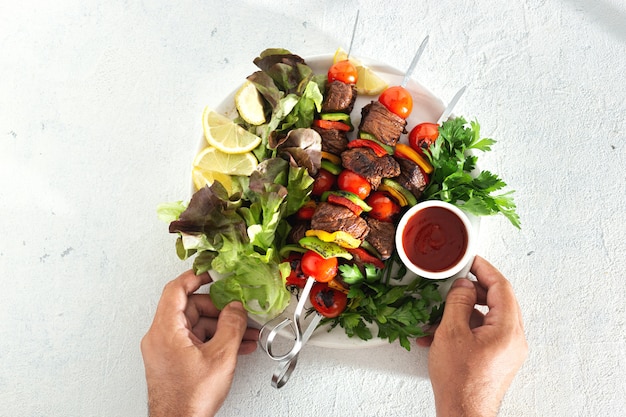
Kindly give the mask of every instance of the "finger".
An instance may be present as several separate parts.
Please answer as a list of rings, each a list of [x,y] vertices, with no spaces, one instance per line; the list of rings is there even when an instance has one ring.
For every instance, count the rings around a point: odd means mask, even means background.
[[[476,256],[473,263],[471,268],[471,272],[476,278],[479,284],[484,288],[488,290],[492,285],[505,281],[507,281],[500,271],[485,259],[479,256]]]
[[[476,289],[477,295],[477,300],[476,304],[482,305],[486,305],[487,295],[487,291],[480,283],[476,281],[472,281]]]
[[[190,270],[185,272],[175,279],[167,283],[164,288],[154,317],[165,320],[169,318],[176,319],[180,319],[179,315],[185,311],[188,299],[188,295],[199,289],[203,285],[211,281],[210,277],[207,272],[198,276],[193,273],[194,272]]]
[[[256,350],[257,346],[257,342],[255,341],[247,340],[243,340],[238,350],[238,355],[246,355],[252,353]]]
[[[433,335],[428,335],[426,336],[420,337],[416,339],[416,342],[418,346],[423,347],[430,347],[433,341]]]
[[[421,347],[430,347],[434,339],[433,334],[436,332],[438,325],[433,325],[427,330],[430,334],[416,339],[417,345]],[[480,310],[474,309],[470,315],[469,324],[470,329],[473,329],[482,326],[484,321],[484,315]]]
[[[236,353],[238,351],[247,328],[247,313],[240,302],[232,302],[225,306],[218,317],[216,330],[211,341],[212,344],[216,344],[222,348],[227,353],[231,352]]]
[[[259,336],[260,330],[256,328],[249,327],[244,331],[243,341],[248,341],[255,342],[255,343],[259,340]]]
[[[217,327],[218,318],[214,317],[200,317],[197,323],[191,329],[193,334],[202,342],[209,340],[214,337]],[[255,345],[259,337],[259,329],[247,327],[242,337],[242,342],[250,342]]]
[[[191,331],[198,339],[202,343],[212,338],[215,333],[217,326],[217,318],[200,317],[196,324],[192,327]]]
[[[438,331],[443,328],[453,330],[457,329],[469,331],[470,318],[474,309],[476,302],[476,290],[473,284],[470,280],[464,278],[460,278],[453,283],[447,295],[445,307],[440,325]]]
[[[473,329],[482,326],[484,323],[484,319],[485,315],[480,311],[476,309],[474,309],[470,317],[470,328]]]
[[[416,338],[416,341],[419,347],[428,347],[432,344],[433,338],[434,333],[435,333],[438,326],[439,326],[439,323],[434,324],[425,326],[423,330],[426,334],[427,335]]]
[[[485,324],[504,323],[514,322],[522,325],[521,318],[521,311],[510,282],[503,276],[501,272],[492,265],[486,260],[481,257],[477,256],[472,266],[472,272],[476,277],[478,281],[487,291],[486,304],[489,308],[489,312],[485,315]]]
[[[195,325],[201,317],[217,317],[220,312],[214,305],[209,295],[207,294],[193,294],[189,296],[187,305],[185,310],[185,314],[189,321],[191,326]]]

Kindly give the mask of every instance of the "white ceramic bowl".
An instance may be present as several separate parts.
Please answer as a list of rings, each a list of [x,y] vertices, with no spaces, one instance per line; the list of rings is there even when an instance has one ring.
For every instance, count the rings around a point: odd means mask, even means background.
[[[437,280],[451,278],[457,278],[463,276],[467,276],[475,255],[475,239],[476,241],[475,229],[466,213],[457,207],[449,203],[437,200],[429,200],[417,204],[407,211],[403,216],[399,222],[396,231],[395,240],[399,256],[408,269],[419,276],[424,278]],[[433,207],[439,207],[447,210],[453,214],[460,220],[465,230],[467,241],[464,252],[455,263],[443,270],[432,271],[416,265],[410,258],[404,245],[403,238],[407,230],[407,225],[412,218],[424,210]]]

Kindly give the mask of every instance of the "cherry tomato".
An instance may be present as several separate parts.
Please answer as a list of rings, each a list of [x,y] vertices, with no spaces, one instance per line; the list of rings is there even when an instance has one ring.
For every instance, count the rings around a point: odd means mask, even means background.
[[[319,169],[314,181],[313,188],[311,194],[315,196],[321,196],[325,191],[329,191],[334,187],[336,180],[336,176],[324,169]]]
[[[338,262],[336,257],[333,257],[326,259],[314,251],[309,250],[302,255],[301,264],[301,268],[303,273],[314,278],[319,282],[327,282],[332,280],[336,276],[338,269]]]
[[[310,220],[313,216],[314,213],[316,209],[316,203],[312,200],[311,200],[307,202],[296,212],[296,217],[301,220]]]
[[[318,313],[328,318],[333,318],[339,316],[345,309],[347,305],[347,296],[345,293],[332,289],[325,283],[315,283],[312,288],[309,298],[312,305]]]
[[[404,88],[399,86],[392,86],[383,91],[379,97],[379,102],[385,106],[388,110],[402,118],[405,119],[412,113],[413,101],[411,94]]]
[[[357,80],[358,76],[357,70],[355,66],[348,60],[343,60],[338,62],[331,66],[328,72],[328,82],[339,81],[343,82],[347,84],[355,84]]]
[[[371,185],[367,179],[356,173],[350,170],[343,170],[339,175],[337,179],[337,183],[338,187],[342,190],[351,192],[357,195],[359,198],[364,199],[370,194],[371,190]]]
[[[368,215],[380,221],[387,222],[392,222],[394,218],[400,211],[400,206],[385,193],[381,191],[375,191],[366,199],[366,203],[373,208],[368,214]]]
[[[302,288],[304,288],[308,277],[303,272],[301,268],[301,264],[302,254],[298,253],[293,253],[289,255],[286,261],[290,263],[291,271],[289,276],[287,277],[286,282],[287,285],[293,285]]]
[[[423,155],[425,150],[438,138],[439,132],[439,125],[435,123],[429,123],[427,122],[416,125],[410,132],[409,135],[409,144],[411,147],[422,155]]]

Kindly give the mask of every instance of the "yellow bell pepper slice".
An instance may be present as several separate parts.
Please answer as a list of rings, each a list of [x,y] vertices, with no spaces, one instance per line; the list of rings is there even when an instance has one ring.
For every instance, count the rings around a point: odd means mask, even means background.
[[[416,151],[408,145],[399,142],[396,146],[396,154],[399,153],[417,164],[425,173],[429,174],[433,172],[433,168],[431,164],[423,157]]]
[[[338,156],[334,154],[324,151],[321,152],[321,158],[326,159],[336,165],[337,165],[341,166],[342,162],[341,158]]]
[[[390,194],[398,203],[401,207],[404,207],[408,205],[408,201],[404,195],[399,191],[391,187],[384,184],[381,184],[378,188],[379,191],[384,191]]]
[[[357,248],[361,245],[361,241],[355,238],[346,232],[342,231],[338,231],[331,233],[323,230],[315,229],[310,229],[305,232],[306,237],[314,236],[325,242],[333,242],[344,248],[351,249]]]

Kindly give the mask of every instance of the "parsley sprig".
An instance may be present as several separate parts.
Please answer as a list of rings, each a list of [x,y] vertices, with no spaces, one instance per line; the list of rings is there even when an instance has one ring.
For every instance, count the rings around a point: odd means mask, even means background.
[[[436,283],[417,277],[407,285],[395,285],[385,281],[384,277],[393,270],[393,279],[397,280],[403,277],[404,273],[398,274],[397,264],[402,262],[395,256],[386,262],[385,268],[381,270],[367,263],[361,270],[358,266],[345,264],[339,267],[341,276],[350,286],[348,297],[348,305],[342,314],[336,318],[323,320],[331,325],[331,329],[339,325],[349,337],[358,337],[364,340],[372,339],[371,324],[375,324],[378,329],[377,338],[388,339],[390,343],[399,340],[400,345],[409,351],[411,346],[409,339],[426,335],[424,328],[427,324],[436,322],[443,311],[442,298]]]
[[[491,146],[497,141],[489,138],[481,138],[479,124],[475,121],[468,123],[462,116],[444,122],[439,129],[439,137],[429,148],[429,157],[434,169],[429,185],[424,192],[423,198],[443,200],[459,206],[469,213],[479,216],[491,215],[502,213],[515,227],[520,228],[520,221],[512,195],[513,191],[495,194],[498,191],[503,189],[507,184],[495,174],[486,170],[480,171],[476,176],[476,163],[478,158],[472,151],[477,150],[485,152],[491,150]]]

